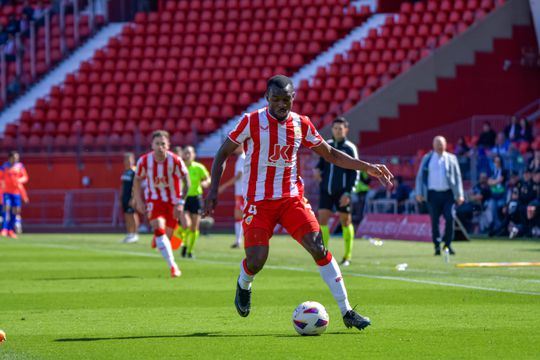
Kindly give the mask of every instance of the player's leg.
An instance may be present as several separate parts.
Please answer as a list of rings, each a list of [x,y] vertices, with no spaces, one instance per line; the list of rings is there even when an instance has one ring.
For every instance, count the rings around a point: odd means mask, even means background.
[[[453,193],[449,192],[445,194],[443,210],[443,214],[445,221],[445,231],[443,239],[444,241],[444,247],[448,248],[450,254],[455,256],[455,252],[451,246],[454,236],[454,220],[452,212],[454,202]]]
[[[238,312],[242,317],[248,316],[251,308],[251,285],[256,274],[262,270],[267,259],[269,251],[269,241],[271,237],[278,218],[278,205],[279,201],[262,201],[248,203],[244,208],[243,221],[244,243],[246,258],[241,261],[240,268],[240,272],[237,283],[237,287],[235,301],[235,305]]]
[[[13,238],[17,238],[17,230],[18,228],[22,229],[20,216],[21,212],[21,207],[19,206],[12,206],[11,208],[9,225],[8,226],[8,236]]]
[[[125,209],[124,216],[126,226],[126,230],[127,234],[122,243],[133,243],[138,241],[137,229],[138,227],[138,216],[133,208],[129,207]]]
[[[291,199],[291,200],[279,221],[287,230],[310,254],[318,265],[320,274],[330,290],[340,309],[344,322],[347,327],[353,326],[361,330],[371,324],[369,319],[362,316],[357,313],[351,308],[344,282],[339,266],[329,250],[324,245],[317,221],[306,199]]]
[[[344,254],[343,259],[341,263],[342,266],[349,266],[352,258],[352,253],[354,241],[354,228],[352,224],[352,217],[350,212],[343,212],[339,211],[339,216],[342,229],[342,233],[344,242]]]
[[[187,256],[188,258],[192,258],[194,249],[196,243],[199,238],[200,234],[199,228],[200,224],[201,216],[199,213],[193,213],[195,214],[190,214],[190,219],[191,223],[189,236],[190,238],[187,249]]]
[[[232,245],[231,247],[234,248],[239,248],[241,244],[243,235],[242,220],[243,213],[242,210],[243,197],[239,196],[238,195],[235,199],[234,217],[235,221],[235,241]]]
[[[428,207],[430,215],[431,221],[432,235],[432,239],[434,246],[435,251],[435,255],[440,255],[440,241],[441,243],[439,228],[439,219],[442,213],[443,209],[443,205],[439,198],[440,195],[434,191],[429,191],[428,196]]]
[[[4,193],[3,196],[3,212],[2,217],[3,215],[2,226],[1,235],[3,236],[7,236],[8,234],[8,230],[10,218],[11,208],[11,198],[10,194]]]
[[[172,206],[161,203],[148,203],[148,216],[152,227],[154,231],[156,246],[167,263],[171,272],[171,276],[175,277],[180,276],[181,273],[175,261],[170,241],[167,232],[172,233],[172,228],[174,225],[174,218],[171,225],[172,212],[173,212]]]
[[[333,203],[332,198],[327,192],[321,190],[320,194],[318,215],[318,219],[320,226],[320,230],[322,234],[322,238],[325,246],[327,249],[329,245],[330,233],[328,225],[328,222],[332,214],[333,207]]]

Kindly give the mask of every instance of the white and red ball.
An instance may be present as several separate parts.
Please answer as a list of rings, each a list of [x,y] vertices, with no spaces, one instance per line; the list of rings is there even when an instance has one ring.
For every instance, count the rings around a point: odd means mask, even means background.
[[[300,335],[320,335],[325,331],[329,323],[329,316],[324,306],[317,302],[311,301],[306,301],[301,304],[294,310],[292,320],[294,328]]]

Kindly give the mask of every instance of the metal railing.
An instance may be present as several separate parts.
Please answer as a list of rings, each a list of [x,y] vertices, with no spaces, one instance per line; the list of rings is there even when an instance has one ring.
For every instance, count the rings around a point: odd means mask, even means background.
[[[80,9],[81,0],[60,0],[57,8],[53,6],[46,9],[41,17],[32,20],[28,25],[27,31],[18,33],[4,45],[0,46],[0,98],[4,105],[23,93],[24,89],[32,84],[52,66],[54,62],[61,60],[52,56],[58,51],[61,59],[81,43],[80,31],[81,17],[87,13],[90,34],[94,34],[97,28],[96,15],[104,16],[104,22],[108,23],[107,0],[90,0],[83,2],[88,4],[83,13]],[[53,31],[57,22],[60,35],[59,42],[53,41]],[[73,16],[72,30],[68,30],[66,20],[68,15]],[[37,66],[44,60],[45,68]],[[40,54],[44,55],[44,59],[39,59]],[[67,44],[71,41],[71,47]]]

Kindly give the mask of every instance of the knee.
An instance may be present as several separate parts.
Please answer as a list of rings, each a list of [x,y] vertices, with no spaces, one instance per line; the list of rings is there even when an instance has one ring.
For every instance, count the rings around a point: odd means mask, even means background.
[[[305,249],[310,253],[315,260],[324,258],[326,254],[326,250],[323,242],[321,232],[315,233],[309,233],[303,236],[302,241],[302,245],[303,243]]]
[[[257,255],[253,255],[249,256],[246,260],[246,263],[248,270],[254,274],[256,274],[262,270],[266,261],[266,257],[262,254],[255,254]]]

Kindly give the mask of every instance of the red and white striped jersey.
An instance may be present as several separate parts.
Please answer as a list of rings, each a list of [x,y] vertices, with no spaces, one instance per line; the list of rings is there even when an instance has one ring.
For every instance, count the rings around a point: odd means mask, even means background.
[[[159,200],[168,203],[177,204],[181,199],[181,179],[187,176],[188,171],[183,160],[171,152],[167,152],[166,160],[159,162],[155,159],[153,151],[140,157],[137,163],[136,175],[140,178],[146,178],[146,186],[144,190],[145,201],[154,200]]]
[[[254,199],[256,201],[289,197],[303,196],[303,181],[298,172],[297,155],[300,144],[310,148],[319,145],[323,140],[308,117],[291,112],[288,119],[281,122],[271,116],[266,107],[245,115],[239,120],[236,126],[229,134],[230,141],[243,145],[246,156],[243,177],[243,187],[246,200]]]

